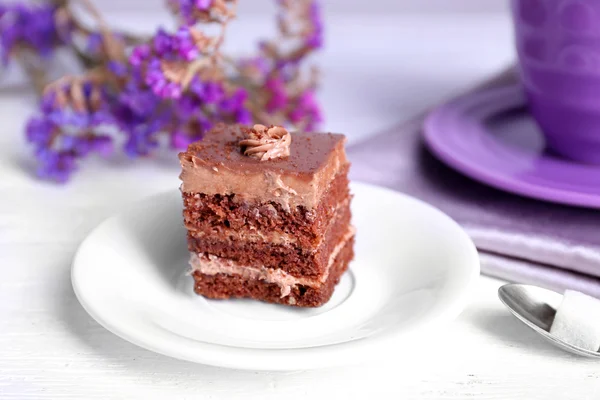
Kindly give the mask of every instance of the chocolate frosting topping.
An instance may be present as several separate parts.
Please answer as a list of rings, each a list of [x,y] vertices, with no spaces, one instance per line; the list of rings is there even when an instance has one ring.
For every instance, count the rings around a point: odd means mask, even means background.
[[[263,162],[256,158],[244,155],[244,148],[240,149],[240,140],[249,139],[250,128],[236,125],[230,126],[221,125],[206,134],[203,140],[191,144],[185,152],[180,153],[182,190],[187,193],[202,193],[210,196],[217,195],[235,195],[235,202],[274,202],[280,204],[286,212],[301,206],[310,211],[317,206],[332,179],[349,164],[344,151],[344,136],[336,134],[304,133],[294,134],[294,145],[289,147],[289,157],[273,159]]]
[[[285,128],[278,126],[265,127],[264,125],[256,124],[248,133],[249,138],[240,141],[239,144],[243,149],[245,155],[264,161],[279,158],[286,158],[290,156],[291,134]]]

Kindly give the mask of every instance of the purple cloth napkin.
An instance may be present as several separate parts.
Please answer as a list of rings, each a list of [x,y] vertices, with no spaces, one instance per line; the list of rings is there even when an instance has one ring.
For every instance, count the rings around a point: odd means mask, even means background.
[[[348,153],[353,165],[350,178],[392,188],[423,200],[439,208],[459,222],[470,235],[480,251],[483,273],[509,281],[535,284],[559,291],[570,289],[580,291],[600,298],[600,211],[552,204],[517,196],[491,188],[465,177],[444,165],[426,150],[421,139],[422,116],[349,147]],[[483,86],[500,85],[515,79],[513,74],[504,74]]]

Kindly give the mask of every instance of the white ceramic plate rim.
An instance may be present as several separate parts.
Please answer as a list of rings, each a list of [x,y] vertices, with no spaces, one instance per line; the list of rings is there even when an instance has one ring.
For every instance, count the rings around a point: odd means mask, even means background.
[[[179,336],[179,341],[158,340],[149,340],[147,336],[137,334],[136,330],[118,321],[112,321],[110,315],[102,315],[88,300],[84,291],[80,290],[78,275],[81,271],[79,259],[85,250],[87,243],[94,240],[95,232],[99,231],[112,220],[124,215],[138,204],[145,202],[153,202],[173,191],[158,194],[145,199],[108,218],[91,231],[81,244],[74,257],[71,274],[72,284],[76,297],[88,314],[107,330],[124,339],[138,346],[157,353],[183,360],[221,367],[251,370],[301,370],[357,363],[373,358],[385,356],[385,349],[397,345],[399,341],[426,331],[432,330],[455,319],[462,311],[469,301],[475,283],[480,273],[480,267],[478,253],[471,239],[457,223],[438,209],[420,200],[386,188],[362,183],[352,182],[351,186],[363,186],[369,190],[382,192],[425,208],[450,224],[470,255],[468,270],[459,290],[455,290],[455,296],[438,308],[436,318],[426,318],[419,321],[409,328],[397,332],[393,329],[361,339],[323,346],[303,348],[278,349],[244,348],[196,341]]]

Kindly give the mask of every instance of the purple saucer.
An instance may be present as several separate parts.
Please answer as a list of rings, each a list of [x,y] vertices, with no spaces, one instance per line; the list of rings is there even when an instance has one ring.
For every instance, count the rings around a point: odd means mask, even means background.
[[[458,98],[437,108],[427,117],[424,127],[425,140],[430,150],[439,158],[453,168],[473,179],[502,190],[532,198],[570,205],[600,208],[600,166],[580,164],[562,158],[546,150],[543,136],[525,107],[525,99],[521,88],[515,85],[478,92]]]

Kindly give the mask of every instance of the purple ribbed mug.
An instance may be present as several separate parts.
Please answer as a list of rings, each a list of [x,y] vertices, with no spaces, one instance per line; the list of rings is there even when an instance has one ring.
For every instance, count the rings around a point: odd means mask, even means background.
[[[600,0],[512,0],[512,7],[520,71],[531,112],[546,137],[548,147],[563,156],[580,162],[600,164]]]

